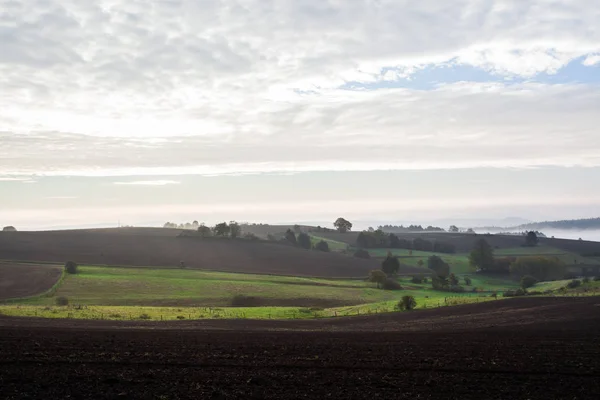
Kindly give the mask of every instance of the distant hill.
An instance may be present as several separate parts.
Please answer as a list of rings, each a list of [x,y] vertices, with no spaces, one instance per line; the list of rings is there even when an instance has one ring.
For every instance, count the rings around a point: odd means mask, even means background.
[[[275,243],[227,239],[191,237],[178,237],[180,229],[154,228],[114,228],[107,229],[31,232],[0,232],[0,260],[6,260],[36,262],[54,262],[62,264],[69,259],[81,264],[128,266],[149,266],[178,268],[183,260],[188,269],[203,269],[216,271],[333,278],[339,277],[350,278],[361,278],[367,276],[370,270],[379,268],[380,264],[376,259],[365,260],[332,252],[328,253],[304,250],[299,248]],[[283,227],[274,227],[278,231]]]
[[[590,218],[586,219],[579,219],[569,220],[551,221],[537,222],[525,224],[510,228],[510,229],[527,230],[559,229],[560,230],[596,230],[600,229],[600,218]]]

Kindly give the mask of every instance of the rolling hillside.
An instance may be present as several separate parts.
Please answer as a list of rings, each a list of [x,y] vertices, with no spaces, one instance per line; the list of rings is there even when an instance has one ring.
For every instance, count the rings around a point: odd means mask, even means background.
[[[13,260],[35,262],[54,262],[63,263],[69,260],[84,264],[106,265],[179,267],[182,260],[185,264],[186,268],[233,272],[322,277],[365,277],[369,271],[379,267],[379,262],[375,260],[364,260],[333,253],[325,253],[305,250],[279,244],[238,240],[190,237],[181,238],[174,236],[178,230],[145,228],[121,228],[115,229],[33,232],[0,232],[0,260]]]

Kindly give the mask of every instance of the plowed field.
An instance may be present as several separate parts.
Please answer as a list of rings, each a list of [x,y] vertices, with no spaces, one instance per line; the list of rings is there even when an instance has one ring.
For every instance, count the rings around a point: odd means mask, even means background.
[[[329,399],[595,399],[600,391],[600,311],[597,298],[569,299],[541,299],[522,299],[420,312],[391,314],[384,316],[301,322],[265,321],[211,321],[162,324],[139,323],[135,325],[102,321],[54,321],[0,318],[0,398],[68,398],[229,399],[240,398],[299,399],[304,398]]]

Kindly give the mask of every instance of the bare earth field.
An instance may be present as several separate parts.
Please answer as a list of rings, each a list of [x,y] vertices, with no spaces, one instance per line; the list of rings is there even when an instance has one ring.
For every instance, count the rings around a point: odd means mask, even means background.
[[[379,268],[379,262],[375,260],[366,260],[345,256],[340,254],[309,251],[285,245],[251,241],[192,237],[179,238],[174,235],[173,229],[132,228],[90,230],[34,232],[0,232],[0,260],[39,262],[46,261],[63,263],[70,259],[81,264],[129,266],[144,266],[179,267],[182,260],[187,268],[231,272],[317,277],[365,277],[370,270]]]
[[[0,262],[0,300],[4,300],[12,298],[19,298],[33,296],[47,291],[53,287],[61,277],[63,266],[40,265],[20,264],[5,263]]]
[[[0,318],[0,398],[134,398],[167,399],[205,398],[209,399],[256,398],[289,399],[311,398],[376,399],[449,399],[595,399],[600,389],[600,310],[598,297],[582,298],[527,298],[418,312],[330,320],[292,321],[187,321],[180,323],[124,323],[104,321],[83,321]]]

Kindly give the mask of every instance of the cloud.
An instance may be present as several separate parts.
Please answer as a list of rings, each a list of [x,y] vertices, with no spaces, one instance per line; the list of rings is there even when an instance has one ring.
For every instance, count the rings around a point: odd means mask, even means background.
[[[115,185],[132,185],[153,186],[178,185],[181,182],[171,180],[150,180],[146,181],[140,181],[118,182],[114,182]]]
[[[600,13],[595,0],[565,1],[475,0],[400,2],[395,0],[307,1],[220,0],[120,1],[33,0],[28,2],[5,1],[0,17],[0,110],[0,174],[99,175],[147,174],[168,171],[205,174],[279,172],[350,168],[359,170],[495,166],[598,165],[597,110],[600,105],[597,85],[542,85],[531,82],[540,74],[553,74],[573,60],[585,57],[584,65],[593,65],[600,50]],[[432,90],[388,89],[384,85],[412,77],[426,66],[470,66],[510,80],[516,77],[531,80],[523,84],[441,83]],[[379,90],[340,90],[348,82],[381,83]]]
[[[583,61],[583,65],[588,66],[594,66],[600,64],[600,54],[593,54],[595,55],[590,55],[586,57],[587,58]]]

